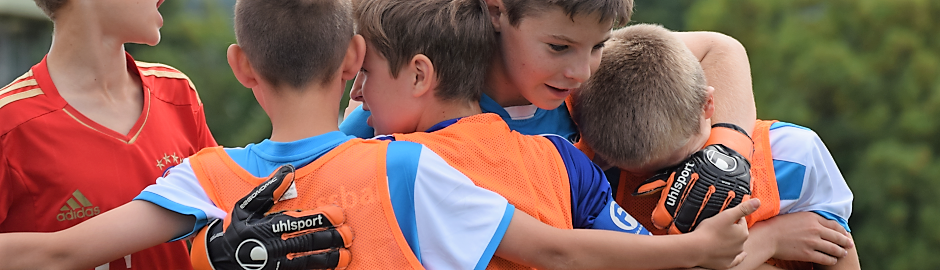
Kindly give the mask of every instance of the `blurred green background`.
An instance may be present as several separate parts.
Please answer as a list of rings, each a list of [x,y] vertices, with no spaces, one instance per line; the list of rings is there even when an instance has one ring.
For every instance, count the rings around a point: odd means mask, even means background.
[[[759,118],[788,121],[813,128],[827,144],[855,195],[854,209],[850,222],[864,269],[940,269],[940,214],[940,160],[934,154],[940,146],[940,0],[838,0],[820,1],[798,0],[637,0],[633,22],[659,23],[676,31],[716,31],[735,37],[748,49]],[[165,18],[162,43],[155,47],[128,44],[127,48],[138,60],[164,63],[177,67],[192,78],[204,102],[209,126],[220,145],[237,146],[261,140],[270,134],[270,124],[250,93],[235,80],[225,61],[225,48],[234,41],[231,24],[232,0],[166,1],[160,9]],[[48,47],[46,43],[29,48],[26,61],[31,64],[39,61]],[[47,24],[30,23],[22,26],[30,29],[49,28]],[[0,42],[0,50],[12,47]],[[9,22],[0,15],[0,19],[6,27]],[[21,75],[29,65],[16,72]]]

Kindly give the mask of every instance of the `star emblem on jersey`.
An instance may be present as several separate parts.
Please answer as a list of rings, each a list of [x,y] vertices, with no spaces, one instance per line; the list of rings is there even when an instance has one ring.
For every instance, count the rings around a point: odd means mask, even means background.
[[[180,163],[181,163],[182,159],[182,158],[175,153],[168,154],[164,153],[162,157],[158,157],[156,161],[156,165],[160,170],[164,170],[167,166],[171,167]]]
[[[714,150],[706,150],[706,154],[707,160],[711,163],[717,168],[727,172],[733,172],[737,167],[737,160],[729,156]]]

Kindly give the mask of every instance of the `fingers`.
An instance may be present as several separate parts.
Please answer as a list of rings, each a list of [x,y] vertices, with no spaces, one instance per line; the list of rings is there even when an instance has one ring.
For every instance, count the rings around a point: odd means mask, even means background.
[[[828,255],[827,257],[841,258],[847,255],[848,253],[846,249],[832,242],[827,241],[823,240],[819,240],[815,246],[815,250],[819,253],[823,253],[823,255]],[[824,264],[823,262],[819,262],[820,264]]]
[[[328,250],[323,250],[288,254],[287,257],[280,266],[281,269],[343,269],[347,267],[351,261],[351,253],[346,249],[330,249]]]
[[[729,264],[728,268],[732,268],[736,266],[742,262],[746,257],[747,256],[747,252],[741,252],[741,253],[737,255],[730,265]]]
[[[293,182],[294,167],[290,165],[284,165],[274,172],[269,179],[255,188],[244,197],[237,202],[232,212],[236,220],[259,218],[271,208],[287,191]]]
[[[845,248],[850,248],[854,247],[854,241],[849,237],[849,233],[838,222],[820,217],[818,218],[821,219],[819,223],[830,230],[825,230],[820,233],[820,237],[825,240]]]
[[[733,208],[727,209],[718,214],[713,218],[721,221],[725,221],[725,223],[734,223],[738,222],[746,216],[754,212],[759,208],[760,204],[760,200],[755,198],[741,203]]]
[[[837,258],[828,255],[821,252],[811,252],[813,253],[806,255],[807,262],[810,262],[823,265],[834,265],[838,262]]]

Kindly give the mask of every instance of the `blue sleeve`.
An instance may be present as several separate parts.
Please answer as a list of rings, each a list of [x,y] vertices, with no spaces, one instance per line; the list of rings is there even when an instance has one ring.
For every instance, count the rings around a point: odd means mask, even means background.
[[[371,113],[362,109],[362,104],[352,111],[343,121],[339,126],[340,131],[348,135],[351,135],[360,138],[371,138],[375,136],[375,132],[373,128],[367,125],[367,120]]]
[[[651,235],[650,232],[619,206],[612,198],[610,185],[601,169],[588,159],[583,153],[562,137],[552,135],[544,136],[553,142],[565,163],[570,182],[572,204],[572,220],[574,228],[585,228],[611,230],[638,234]]]
[[[570,182],[571,194],[572,219],[574,228],[592,228],[595,218],[601,213],[611,197],[611,190],[610,185],[603,173],[603,171],[587,158],[584,154],[565,139],[559,136],[550,135],[545,137],[551,141],[555,146],[565,164]]]

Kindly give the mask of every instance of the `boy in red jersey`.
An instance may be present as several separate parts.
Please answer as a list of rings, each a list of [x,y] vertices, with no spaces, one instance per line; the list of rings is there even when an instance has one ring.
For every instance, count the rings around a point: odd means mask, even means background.
[[[245,235],[237,227],[250,222],[255,230],[265,233],[264,243],[276,243],[270,248],[310,242],[281,240],[298,232],[278,222],[257,224],[238,215],[226,216],[227,209],[234,213],[255,201],[280,197],[256,194],[275,186],[289,189],[280,174],[256,188],[257,193],[249,193],[265,176],[285,164],[295,165],[296,198],[282,198],[285,205],[308,209],[333,203],[345,210],[345,224],[355,230],[355,244],[346,246],[353,259],[346,257],[349,268],[372,269],[432,268],[443,269],[483,268],[494,253],[526,264],[553,267],[612,268],[636,268],[620,251],[634,244],[649,247],[632,256],[649,256],[674,247],[647,243],[655,238],[597,230],[558,230],[516,210],[497,194],[478,187],[425,147],[414,143],[354,139],[339,133],[336,123],[343,83],[359,71],[366,48],[362,37],[354,34],[349,1],[291,0],[241,0],[236,6],[236,34],[239,44],[229,47],[228,58],[237,79],[251,89],[273,123],[271,139],[241,148],[208,148],[185,160],[130,203],[67,230],[50,234],[20,233],[0,235],[0,268],[49,268],[92,264],[174,238],[178,239],[205,227],[210,218],[230,218],[228,230],[208,233],[211,237],[195,239],[195,244],[205,244],[208,250],[194,249],[213,258],[252,259],[274,254],[251,248],[251,254],[216,252],[220,242]],[[685,246],[722,239],[741,239],[747,235],[740,223],[721,235],[695,234],[672,237]],[[723,219],[702,226],[734,223],[757,205],[743,205],[737,213],[731,211]],[[301,260],[310,254],[277,255],[278,263]],[[288,268],[265,260],[251,269]],[[232,269],[236,262],[217,262],[216,269]],[[680,256],[699,256],[692,249]],[[471,1],[475,10],[484,11],[478,3]],[[727,265],[735,253],[718,265]],[[242,200],[232,194],[249,194]],[[209,230],[221,228],[216,221]],[[388,166],[397,162],[408,166]],[[236,239],[226,243],[246,243]],[[381,227],[388,233],[377,233]]]
[[[575,118],[582,134],[582,142],[593,150],[593,160],[623,168],[612,172],[620,181],[614,198],[656,234],[667,234],[663,218],[653,218],[656,205],[662,203],[659,189],[666,185],[664,176],[687,166],[709,166],[708,163],[686,162],[688,157],[705,146],[714,129],[710,117],[714,114],[713,88],[707,87],[702,71],[692,55],[667,29],[654,25],[641,24],[616,30],[607,45],[603,60],[595,76],[574,95]],[[758,120],[752,133],[754,140],[754,157],[751,161],[751,197],[761,199],[762,207],[746,218],[752,229],[745,246],[750,256],[738,267],[745,269],[771,266],[761,264],[769,258],[774,258],[770,263],[786,269],[813,269],[813,261],[822,269],[858,269],[858,258],[848,232],[848,224],[853,196],[826,147],[815,133],[808,129],[784,122]],[[811,224],[791,224],[780,227],[777,217],[800,215],[812,220]],[[818,233],[803,229],[815,223],[826,228]],[[716,150],[708,158],[721,157]]]
[[[367,52],[352,93],[354,99],[363,101],[363,109],[373,112],[369,121],[379,133],[394,135],[376,137],[385,140],[419,142],[440,155],[450,164],[468,176],[477,185],[499,193],[519,209],[554,227],[564,229],[600,229],[642,234],[649,233],[610,198],[610,188],[604,175],[587,157],[562,137],[553,135],[529,136],[512,131],[497,114],[481,113],[478,101],[483,92],[486,67],[495,39],[485,14],[475,1],[424,1],[420,4],[402,0],[364,0],[359,2],[356,12],[358,31],[366,38]],[[735,246],[735,239],[721,239],[715,242],[700,242],[701,257],[675,256],[668,261],[659,256],[639,256],[636,250],[656,248],[637,242],[628,248],[618,250],[634,268],[660,268],[702,266],[719,269],[728,266],[715,263],[736,254],[731,250],[704,247]],[[503,258],[494,258],[489,267],[500,269],[524,268]],[[445,5],[460,5],[458,19],[451,19]],[[673,244],[677,251],[699,247]],[[699,258],[708,258],[714,262],[695,261]],[[668,238],[646,240],[669,242]],[[710,228],[723,230],[723,226]]]
[[[0,91],[0,160],[0,232],[50,232],[68,228],[129,202],[165,170],[205,147],[216,145],[206,125],[202,105],[191,82],[183,73],[169,66],[135,61],[124,50],[124,43],[157,44],[160,40],[159,30],[163,23],[158,8],[162,0],[131,1],[69,0],[36,0],[36,4],[55,22],[52,44],[46,58]],[[164,244],[125,256],[101,267],[113,269],[189,269],[186,244],[178,242]]]

